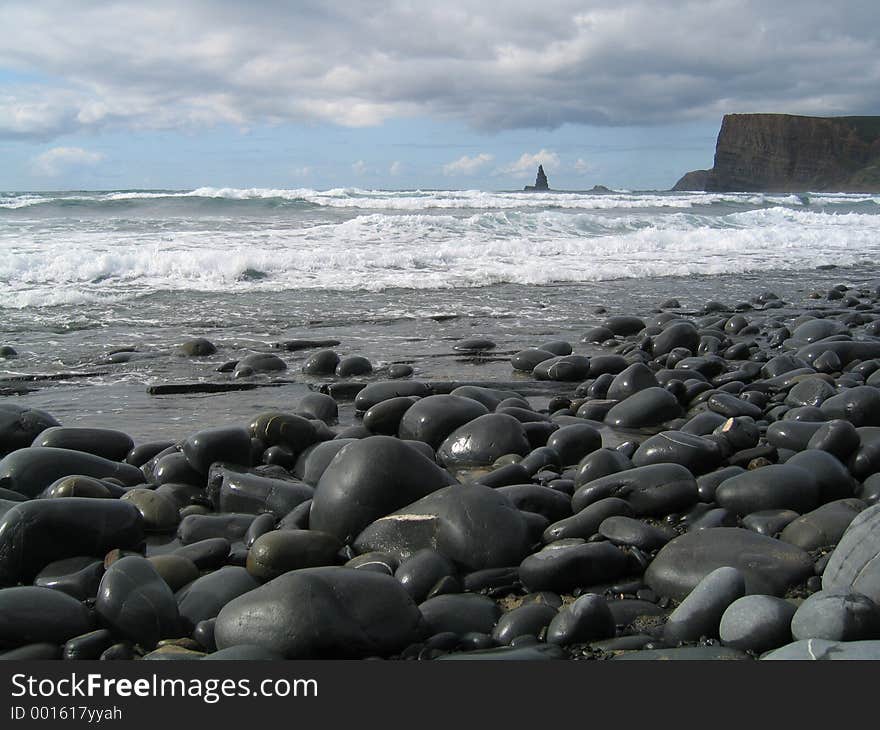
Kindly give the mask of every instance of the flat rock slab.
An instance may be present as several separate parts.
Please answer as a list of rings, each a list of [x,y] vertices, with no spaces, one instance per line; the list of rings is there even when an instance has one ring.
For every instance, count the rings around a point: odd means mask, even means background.
[[[627,651],[611,657],[612,660],[689,660],[695,661],[716,660],[750,660],[750,656],[744,652],[732,648],[719,646],[700,646],[696,647],[688,647],[632,651]]]
[[[688,533],[671,541],[661,549],[645,573],[645,581],[656,593],[682,601],[704,577],[717,568],[727,566],[738,568],[745,578],[746,594],[763,594],[781,596],[791,587],[800,584],[813,573],[813,562],[807,553],[796,547],[746,529],[718,527]]]
[[[760,660],[880,660],[880,640],[868,640],[845,642],[820,639],[807,639],[794,642],[761,656]]]

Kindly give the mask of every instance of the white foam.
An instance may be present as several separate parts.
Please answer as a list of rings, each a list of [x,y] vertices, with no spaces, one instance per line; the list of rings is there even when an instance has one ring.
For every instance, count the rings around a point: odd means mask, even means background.
[[[718,209],[683,203],[731,198],[707,194],[568,196],[572,201],[587,198],[617,203],[617,207],[580,209],[536,204],[540,198],[557,200],[560,195],[481,193],[477,191],[374,193],[350,188],[318,193],[323,199],[350,202],[365,198],[373,210],[337,215],[276,215],[267,219],[232,213],[170,217],[147,223],[128,213],[126,218],[106,217],[0,218],[0,307],[20,308],[114,301],[163,290],[236,292],[253,290],[431,288],[474,287],[503,282],[536,284],[591,281],[628,277],[729,273],[775,269],[807,269],[830,264],[844,266],[877,259],[880,252],[880,209],[876,212],[831,212],[783,199],[771,205],[772,196],[759,196],[761,202]],[[280,191],[205,188],[178,195],[222,198],[237,195],[268,197]],[[682,206],[651,207],[645,202],[657,198],[682,202]],[[301,199],[315,191],[281,191]],[[405,208],[418,202],[448,209]],[[489,205],[499,197],[511,205]],[[137,195],[161,196],[165,193],[142,192]],[[129,196],[131,192],[95,194]],[[831,196],[849,201],[855,196]]]

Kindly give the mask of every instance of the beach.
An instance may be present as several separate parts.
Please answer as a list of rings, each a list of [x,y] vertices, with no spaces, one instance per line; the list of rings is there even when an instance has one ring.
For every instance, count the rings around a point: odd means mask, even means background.
[[[8,658],[352,658],[677,658],[738,659],[803,657],[803,641],[828,641],[834,650],[879,658],[880,610],[872,565],[877,502],[880,342],[880,198],[867,194],[623,193],[205,189],[194,190],[0,194],[1,282],[0,437],[0,500],[0,563],[10,629],[0,639]],[[319,596],[306,613],[295,609],[304,595]]]

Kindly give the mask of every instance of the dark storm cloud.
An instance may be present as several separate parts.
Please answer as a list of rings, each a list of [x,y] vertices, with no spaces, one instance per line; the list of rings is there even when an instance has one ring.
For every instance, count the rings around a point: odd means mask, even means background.
[[[391,118],[418,116],[460,121],[482,130],[559,126],[567,122],[605,125],[654,124],[717,118],[725,112],[770,111],[812,114],[866,114],[880,111],[880,48],[875,2],[750,2],[746,0],[575,2],[388,2],[376,3],[176,1],[128,2],[50,2],[5,0],[0,9],[0,127],[2,136],[47,139],[66,132],[106,128],[194,128],[219,123],[241,125],[291,121],[366,126]]]

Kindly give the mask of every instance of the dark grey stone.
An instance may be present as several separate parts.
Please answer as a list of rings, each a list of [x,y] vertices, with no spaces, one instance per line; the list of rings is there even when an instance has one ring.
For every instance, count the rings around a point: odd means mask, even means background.
[[[608,542],[599,542],[560,547],[550,546],[525,558],[520,565],[519,573],[522,583],[531,591],[548,590],[566,594],[577,587],[590,586],[615,580],[624,575],[628,568],[628,562],[623,552]]]
[[[615,405],[608,411],[605,417],[605,422],[614,427],[621,428],[637,428],[655,426],[681,416],[682,409],[678,401],[673,394],[664,388],[654,387],[641,390]]]
[[[20,586],[0,589],[0,647],[7,649],[38,643],[61,644],[74,637],[91,631],[94,627],[94,621],[87,607],[79,601],[63,592],[44,587]]]
[[[663,640],[674,645],[680,642],[696,642],[702,637],[717,638],[722,614],[735,601],[745,594],[745,579],[742,573],[736,568],[724,566],[717,568],[706,575],[682,601],[669,617],[663,629]]]
[[[161,639],[179,637],[181,632],[177,602],[168,585],[148,560],[138,556],[126,556],[113,563],[106,571],[101,581],[95,606],[95,610],[105,624],[116,633],[129,639],[147,649],[152,648]]]
[[[418,401],[405,411],[399,423],[398,435],[402,439],[418,440],[427,443],[434,449],[438,449],[445,439],[458,428],[481,416],[488,414],[489,410],[481,403],[470,398],[451,395],[437,395],[424,398]]]
[[[143,519],[137,508],[132,504],[118,500],[81,498],[60,498],[48,500],[33,500],[17,504],[0,517],[0,586],[31,581],[41,569],[53,561],[80,556],[102,557],[113,548],[135,548],[143,539]]]
[[[854,519],[867,505],[859,499],[850,498],[830,502],[793,520],[782,530],[779,539],[808,551],[812,551],[825,546],[836,545]]]
[[[381,551],[391,553],[402,560],[422,549],[435,549],[468,571],[517,565],[527,553],[535,539],[525,514],[514,507],[505,497],[489,487],[475,484],[464,486],[456,485],[445,487],[385,517],[380,518],[365,528],[353,543],[356,552]]]
[[[120,480],[125,486],[133,486],[144,482],[144,475],[140,469],[129,464],[112,461],[86,452],[50,447],[30,447],[16,450],[0,459],[0,488],[7,489],[32,497],[37,496],[58,479],[72,475],[81,475],[100,479],[111,477]]]
[[[722,614],[719,630],[719,637],[726,646],[759,654],[783,646],[791,641],[791,621],[797,607],[792,603],[779,597],[763,595],[749,595],[735,600]]]
[[[822,589],[829,592],[851,591],[865,595],[876,602],[880,601],[880,521],[880,505],[875,505],[863,511],[853,519],[831,556],[822,575]]]
[[[393,512],[444,486],[454,483],[452,476],[402,441],[389,436],[373,436],[350,443],[337,454],[324,471],[315,490],[309,520],[310,528],[330,533],[343,542],[349,542],[372,522]]]
[[[719,567],[729,566],[737,568],[744,576],[747,594],[758,593],[781,596],[791,587],[799,584],[813,573],[813,562],[807,553],[796,547],[745,529],[720,527],[690,532],[675,539],[662,548],[645,572],[645,581],[657,594],[681,600],[708,574]]]
[[[633,468],[593,480],[579,487],[572,497],[572,509],[575,514],[591,503],[607,497],[617,497],[628,502],[636,516],[661,516],[686,509],[698,501],[696,482],[689,469],[677,464],[654,464],[647,466]]]
[[[233,599],[222,608],[215,623],[215,643],[220,650],[242,644],[256,645],[278,653],[289,659],[344,658],[390,655],[423,638],[426,634],[424,621],[419,610],[400,583],[392,577],[374,572],[340,567],[319,567],[288,572],[258,588]]]
[[[442,443],[437,451],[438,461],[448,467],[465,467],[488,466],[501,456],[508,454],[526,455],[531,449],[522,424],[512,416],[492,413],[480,416],[454,430]]]
[[[715,497],[718,504],[742,516],[759,511],[773,509],[789,509],[802,513],[815,509],[820,504],[820,487],[813,474],[805,469],[787,464],[775,464],[745,472],[724,481],[716,488]]]
[[[823,639],[833,641],[854,641],[880,638],[880,607],[868,597],[858,593],[843,591],[827,591],[823,590],[810,595],[797,609],[791,621],[791,633],[795,640],[814,639]]]

